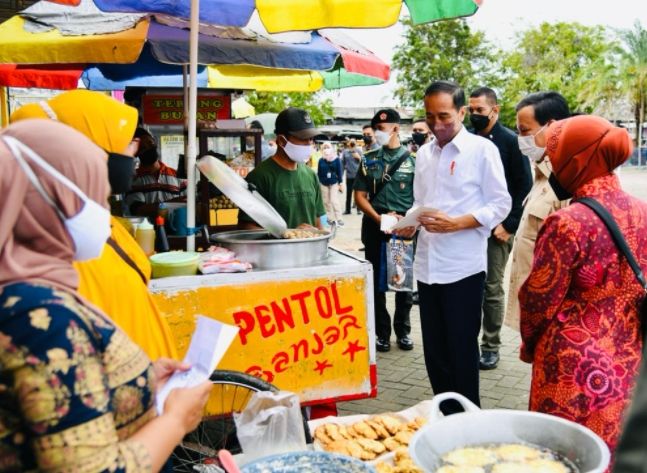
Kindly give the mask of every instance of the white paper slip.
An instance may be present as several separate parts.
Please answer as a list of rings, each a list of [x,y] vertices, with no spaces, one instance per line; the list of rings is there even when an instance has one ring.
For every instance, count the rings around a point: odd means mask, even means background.
[[[420,207],[415,210],[400,220],[393,226],[391,230],[396,230],[403,229],[409,227],[413,227],[417,228],[420,224],[417,219],[424,213],[429,212],[438,212],[438,209],[433,208],[429,207]]]
[[[380,230],[386,233],[390,232],[397,223],[398,221],[397,217],[393,216],[394,215],[383,214],[382,216],[381,214]]]
[[[193,387],[207,380],[215,369],[238,333],[239,327],[226,324],[199,314],[197,318],[196,328],[191,339],[190,345],[183,362],[192,367],[187,371],[174,373],[157,394],[156,405],[158,414],[162,413],[166,398],[172,389],[177,388]]]

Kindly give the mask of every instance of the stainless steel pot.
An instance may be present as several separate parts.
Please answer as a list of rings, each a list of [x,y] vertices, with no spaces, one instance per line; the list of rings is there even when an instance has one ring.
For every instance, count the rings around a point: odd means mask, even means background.
[[[497,443],[528,443],[547,448],[573,462],[581,473],[602,473],[606,468],[610,460],[609,449],[601,438],[586,427],[561,418],[541,413],[499,409],[482,410],[458,393],[444,393],[434,397],[430,421],[413,436],[409,448],[409,452],[416,463],[426,471],[433,472],[439,466],[441,457],[453,449],[480,444]],[[444,417],[440,410],[440,403],[453,398],[462,405],[465,412]]]
[[[322,235],[317,237],[304,239],[276,239],[267,230],[241,230],[219,233],[211,236],[210,240],[214,243],[234,251],[242,261],[250,262],[255,269],[277,269],[297,267],[305,267],[325,260],[328,256],[328,244],[330,239],[334,237],[335,231],[329,232],[318,230],[312,230]]]

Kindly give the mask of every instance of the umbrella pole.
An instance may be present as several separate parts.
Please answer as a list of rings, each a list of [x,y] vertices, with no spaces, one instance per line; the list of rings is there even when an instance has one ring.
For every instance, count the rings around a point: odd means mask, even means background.
[[[195,251],[195,235],[192,230],[195,228],[196,192],[196,157],[197,83],[198,49],[199,17],[199,0],[191,0],[191,7],[190,30],[190,56],[189,69],[190,81],[189,86],[188,129],[187,175],[188,179],[187,184],[187,226],[190,230],[190,234],[187,237],[187,251]]]
[[[8,126],[9,122],[9,94],[8,87],[0,87],[0,126],[3,127]]]
[[[189,98],[188,65],[182,65],[183,77],[183,114],[184,118],[183,123],[183,132],[184,154],[184,171],[188,177],[187,167],[188,145],[188,128],[189,106]]]

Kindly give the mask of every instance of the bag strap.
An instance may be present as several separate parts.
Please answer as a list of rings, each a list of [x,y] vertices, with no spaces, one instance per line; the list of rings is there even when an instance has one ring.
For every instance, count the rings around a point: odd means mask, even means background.
[[[623,253],[641,285],[647,294],[647,282],[641,269],[636,259],[628,245],[624,237],[615,220],[605,207],[596,200],[592,198],[585,197],[573,201],[585,205],[595,212],[605,224],[610,232],[614,241],[622,253]]]
[[[383,175],[382,180],[374,185],[374,189],[375,191],[372,195],[369,200],[370,201],[374,200],[377,195],[383,190],[387,183],[391,180],[393,176],[406,159],[410,157],[410,153],[405,149],[399,156],[397,160]]]
[[[129,265],[133,270],[135,270],[142,280],[145,286],[147,284],[147,280],[144,274],[136,264],[130,257],[116,242],[112,237],[108,237],[107,243],[122,259],[125,263]]]

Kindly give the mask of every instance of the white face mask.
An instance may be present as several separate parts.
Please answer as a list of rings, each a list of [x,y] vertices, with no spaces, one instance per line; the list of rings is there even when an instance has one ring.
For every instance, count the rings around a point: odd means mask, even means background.
[[[286,144],[282,146],[286,153],[289,158],[293,161],[297,163],[306,163],[309,159],[312,154],[313,150],[311,145],[298,145],[291,143],[286,137]]]
[[[2,137],[32,184],[46,201],[52,206],[63,222],[75,246],[74,260],[81,261],[93,259],[100,256],[105,244],[111,233],[110,220],[110,214],[107,209],[90,199],[73,183],[48,163],[31,149],[13,137]],[[47,172],[77,195],[84,203],[83,208],[74,216],[67,219],[51,197],[45,190],[23,155],[23,153]]]
[[[375,130],[375,139],[376,143],[380,146],[384,146],[388,144],[391,138],[391,133],[386,132],[379,130]]]
[[[545,153],[545,147],[539,147],[536,145],[535,138],[547,125],[545,125],[537,131],[534,135],[524,136],[518,136],[518,140],[519,146],[521,153],[525,155],[532,160],[536,162],[541,160]]]

